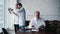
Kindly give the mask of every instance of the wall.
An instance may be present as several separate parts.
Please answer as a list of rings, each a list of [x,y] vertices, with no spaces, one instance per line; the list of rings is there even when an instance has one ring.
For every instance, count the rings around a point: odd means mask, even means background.
[[[24,7],[26,11],[26,17],[27,15],[26,19],[28,20],[32,20],[30,19],[33,18],[34,14],[34,12],[38,10],[39,12],[40,10],[41,16],[41,17],[45,19],[46,20],[60,20],[60,9],[59,11],[60,4],[60,0],[21,0],[19,1],[23,4],[23,8]]]

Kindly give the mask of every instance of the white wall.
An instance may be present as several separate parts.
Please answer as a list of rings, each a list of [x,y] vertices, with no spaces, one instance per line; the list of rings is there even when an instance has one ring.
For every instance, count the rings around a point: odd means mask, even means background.
[[[60,20],[60,9],[59,11],[60,4],[60,0],[20,0],[20,1],[23,5],[24,9],[25,7],[26,13],[26,17],[27,15],[26,19],[29,20],[33,17],[35,11],[37,11],[37,10],[41,12],[41,17],[45,19],[46,20]]]

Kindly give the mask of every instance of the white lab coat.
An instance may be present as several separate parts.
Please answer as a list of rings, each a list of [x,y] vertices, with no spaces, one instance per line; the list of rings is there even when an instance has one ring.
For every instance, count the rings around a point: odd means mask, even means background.
[[[14,19],[15,15],[14,14],[10,14],[9,17],[9,21],[8,26],[9,24],[8,28],[12,30],[14,30]]]
[[[46,26],[45,23],[44,19],[40,18],[37,20],[36,19],[35,17],[34,17],[29,24],[28,28],[32,28],[32,25],[34,25],[34,27],[37,31],[39,27],[43,25]]]

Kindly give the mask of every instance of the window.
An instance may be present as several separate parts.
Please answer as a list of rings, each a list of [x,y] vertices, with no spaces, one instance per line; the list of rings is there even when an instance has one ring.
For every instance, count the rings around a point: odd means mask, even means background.
[[[0,0],[0,31],[1,33],[3,26],[4,28],[4,0]]]

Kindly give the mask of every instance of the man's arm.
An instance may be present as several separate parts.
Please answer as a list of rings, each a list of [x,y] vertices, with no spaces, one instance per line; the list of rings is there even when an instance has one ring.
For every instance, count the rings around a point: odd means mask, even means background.
[[[42,29],[40,28],[44,29],[46,25],[45,22],[45,21],[44,19],[41,23],[41,25],[40,23],[37,27],[37,29]]]
[[[15,14],[17,17],[18,15],[18,14],[14,12],[12,13]]]
[[[28,26],[29,29],[32,29],[33,24],[33,20],[31,20]]]

